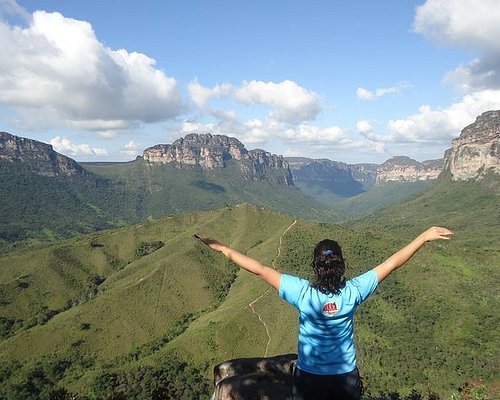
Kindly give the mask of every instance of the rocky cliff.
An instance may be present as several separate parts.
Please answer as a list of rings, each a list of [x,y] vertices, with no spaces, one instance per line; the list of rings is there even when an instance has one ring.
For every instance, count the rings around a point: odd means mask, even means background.
[[[301,157],[291,157],[285,159],[288,161],[294,182],[303,190],[311,189],[315,192],[329,192],[344,197],[350,197],[362,192],[362,184],[354,179],[350,165],[345,163],[324,159],[313,159]]]
[[[486,112],[479,116],[474,123],[468,126],[463,129],[460,136],[452,141],[452,148],[445,153],[445,169],[451,173],[453,180],[471,180],[469,179],[481,180],[487,173],[500,174],[500,110]]]
[[[146,149],[143,153],[143,160],[151,164],[172,164],[179,168],[199,167],[204,170],[213,170],[227,167],[229,163],[235,162],[246,180],[266,180],[274,184],[293,186],[293,180],[288,163],[282,156],[275,155],[260,149],[247,151],[243,144],[235,138],[219,135],[191,133],[170,144],[160,144]]]
[[[381,184],[392,181],[403,182],[412,182],[423,181],[431,179],[436,179],[443,170],[443,160],[429,160],[421,163],[406,156],[396,156],[386,161],[377,168],[376,183]]]
[[[73,178],[85,177],[89,173],[74,160],[56,152],[51,145],[34,140],[20,137],[4,132],[0,132],[0,161],[11,163],[21,163],[26,168],[39,175],[46,176],[65,176]]]
[[[357,181],[361,183],[366,186],[370,186],[371,184],[375,183],[377,174],[377,170],[378,166],[377,164],[367,163],[361,163],[359,164],[351,164],[350,167],[353,178]]]

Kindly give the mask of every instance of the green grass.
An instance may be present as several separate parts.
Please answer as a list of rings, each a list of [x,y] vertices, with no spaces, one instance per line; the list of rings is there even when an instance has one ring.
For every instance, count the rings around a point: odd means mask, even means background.
[[[77,393],[88,393],[103,374],[115,371],[131,371],[144,365],[156,366],[173,357],[198,369],[210,380],[214,364],[231,358],[263,355],[268,345],[268,355],[296,352],[297,318],[294,309],[279,299],[276,292],[245,271],[238,271],[219,254],[213,252],[191,237],[195,232],[215,237],[269,265],[273,263],[282,271],[309,277],[312,249],[317,241],[330,236],[340,242],[350,266],[349,275],[353,276],[378,264],[429,225],[448,225],[457,231],[452,241],[430,243],[406,266],[381,284],[375,296],[358,310],[356,336],[361,371],[371,392],[419,389],[425,391],[429,389],[448,395],[469,380],[480,379],[490,383],[498,382],[499,298],[494,288],[499,287],[498,196],[476,184],[454,183],[442,180],[419,196],[357,222],[352,228],[300,220],[284,235],[278,257],[280,238],[295,219],[254,206],[238,206],[159,219],[135,226],[84,236],[37,249],[16,249],[0,257],[0,314],[11,319],[4,323],[11,336],[0,341],[0,362],[5,365],[0,382],[0,392],[10,390],[36,362],[49,354],[59,360],[70,358],[74,364],[57,379],[60,384]],[[269,345],[265,327],[248,305],[258,299],[252,306],[268,327],[271,338]],[[160,240],[164,246],[151,245]]]

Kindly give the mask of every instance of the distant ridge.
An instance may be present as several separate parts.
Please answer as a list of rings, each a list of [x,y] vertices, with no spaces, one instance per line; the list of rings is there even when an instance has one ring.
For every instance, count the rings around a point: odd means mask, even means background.
[[[56,176],[64,176],[74,178],[85,178],[90,174],[74,160],[55,151],[51,145],[31,139],[19,137],[6,132],[0,132],[0,161],[11,163],[20,163],[31,171],[39,175],[51,177]]]
[[[182,138],[178,139],[171,144],[158,144],[143,151],[143,160],[152,164],[171,164],[178,168],[186,168],[199,167],[204,170],[210,170],[227,167],[229,162],[235,161],[246,180],[267,180],[272,184],[293,186],[293,179],[287,161],[280,155],[275,155],[261,149],[257,149],[248,151],[238,139],[222,135],[203,134],[191,133]]]
[[[476,121],[463,129],[460,136],[452,141],[452,148],[445,153],[445,169],[450,172],[453,180],[483,180],[489,173],[497,175],[500,175],[500,110],[486,112],[477,117]]]

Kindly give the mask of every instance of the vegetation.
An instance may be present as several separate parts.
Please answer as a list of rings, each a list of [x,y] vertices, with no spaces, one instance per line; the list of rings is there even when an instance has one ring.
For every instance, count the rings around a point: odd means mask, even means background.
[[[199,168],[179,169],[169,165],[150,166],[139,160],[131,163],[117,163],[83,164],[87,169],[95,173],[83,178],[53,177],[39,176],[20,163],[0,162],[0,248],[5,250],[21,242],[29,243],[50,242],[97,231],[124,226],[166,216],[202,210],[212,210],[244,203],[254,204],[306,218],[328,220],[335,218],[336,214],[293,187],[272,186],[266,181],[246,180],[236,165],[230,163],[228,168],[206,172]]]
[[[196,232],[217,238],[285,272],[310,277],[310,260],[314,243],[328,236],[337,239],[344,249],[351,276],[371,268],[431,224],[450,226],[456,233],[452,241],[428,244],[408,265],[382,284],[375,295],[357,313],[357,339],[360,369],[368,390],[366,399],[493,399],[499,369],[497,353],[499,315],[498,298],[491,289],[499,286],[500,247],[497,238],[500,231],[498,196],[479,185],[441,181],[419,196],[364,219],[348,227],[299,220],[255,206],[239,206],[156,219],[138,225],[78,237],[39,248],[14,248],[0,256],[0,399],[35,399],[203,398],[209,395],[213,365],[231,358],[280,354],[296,351],[296,312],[259,280],[231,264],[191,237]]]

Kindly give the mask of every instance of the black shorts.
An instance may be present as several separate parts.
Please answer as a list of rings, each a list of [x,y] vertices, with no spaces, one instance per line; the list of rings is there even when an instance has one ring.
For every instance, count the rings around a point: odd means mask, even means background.
[[[361,396],[361,383],[359,373],[357,368],[348,373],[335,375],[318,375],[309,373],[296,368],[294,373],[293,396],[293,400],[330,400],[334,399],[349,400],[359,400]]]

